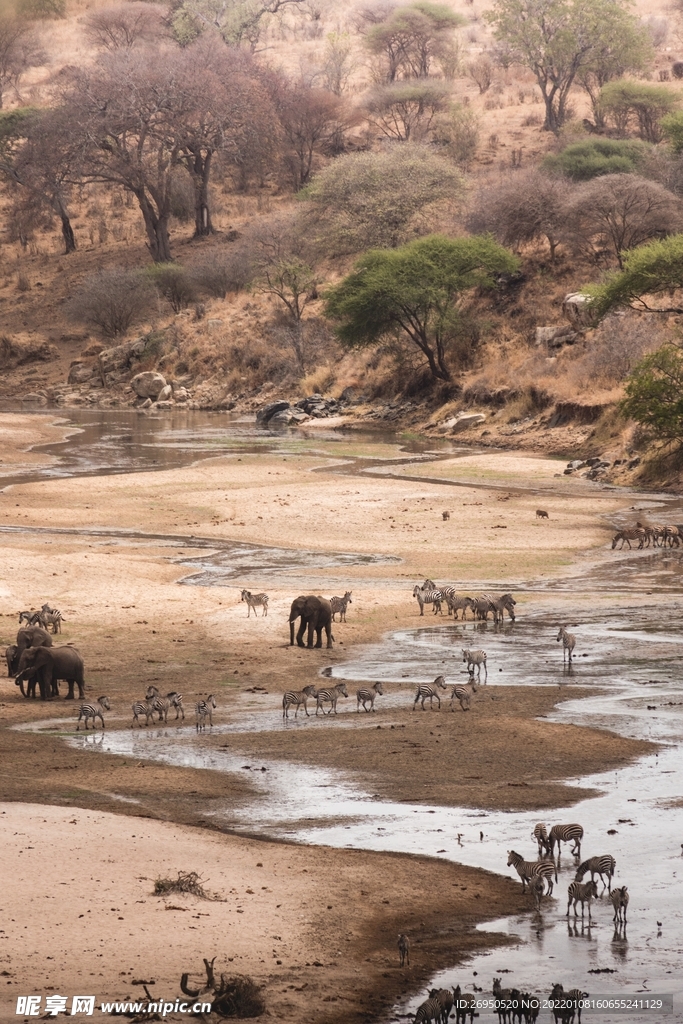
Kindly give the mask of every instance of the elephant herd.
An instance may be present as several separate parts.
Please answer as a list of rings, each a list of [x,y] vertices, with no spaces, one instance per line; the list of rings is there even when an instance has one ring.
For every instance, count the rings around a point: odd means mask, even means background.
[[[16,643],[6,648],[5,654],[9,677],[15,676],[15,684],[20,687],[22,696],[34,698],[37,684],[41,700],[47,700],[59,696],[59,681],[65,681],[68,685],[67,699],[74,699],[74,686],[78,686],[79,698],[83,700],[85,691],[84,676],[84,662],[77,649],[71,645],[54,647],[51,635],[44,629],[38,626],[30,626],[18,630]]]

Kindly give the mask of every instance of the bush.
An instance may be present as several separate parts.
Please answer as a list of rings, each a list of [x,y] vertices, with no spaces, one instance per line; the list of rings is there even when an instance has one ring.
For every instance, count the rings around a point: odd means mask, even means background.
[[[104,336],[112,338],[126,333],[131,325],[142,318],[149,308],[153,297],[153,292],[148,279],[137,271],[113,268],[88,277],[69,304],[68,311],[73,318],[99,330]]]
[[[652,431],[659,442],[677,442],[683,445],[683,351],[677,345],[667,344],[641,361],[635,368],[626,385],[626,397],[621,404],[621,412]]]
[[[569,145],[559,154],[547,157],[543,163],[544,169],[561,174],[575,181],[584,181],[607,174],[632,173],[638,170],[646,158],[648,150],[642,142],[635,140],[614,140],[601,138],[587,140]]]
[[[253,276],[253,270],[251,261],[245,249],[238,249],[226,253],[220,252],[214,249],[190,268],[191,274],[199,289],[213,297],[223,299],[227,293],[240,291],[249,284]]]
[[[664,137],[670,144],[675,154],[680,154],[683,150],[683,112],[679,111],[667,114],[660,120],[660,126]]]
[[[167,299],[176,314],[187,307],[197,299],[196,283],[182,266],[172,263],[160,263],[148,268],[146,272],[148,279],[156,288],[160,295]]]
[[[671,112],[678,102],[678,96],[664,86],[655,86],[628,80],[619,80],[607,83],[600,92],[600,106],[611,121],[618,132],[625,134],[630,127],[636,127],[639,135],[644,140],[656,144],[661,140],[662,132],[660,122],[664,115]]]

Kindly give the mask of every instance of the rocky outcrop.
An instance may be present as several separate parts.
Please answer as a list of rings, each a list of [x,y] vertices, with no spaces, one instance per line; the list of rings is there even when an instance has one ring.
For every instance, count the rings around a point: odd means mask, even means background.
[[[134,376],[130,383],[133,390],[138,397],[144,399],[149,398],[156,401],[160,394],[166,387],[166,381],[162,374],[155,371],[144,371]]]
[[[283,400],[269,403],[258,410],[256,414],[256,422],[260,424],[267,424],[276,414],[290,409],[290,402]]]
[[[119,372],[130,368],[133,361],[143,353],[146,343],[144,338],[140,338],[135,341],[102,350],[97,357],[100,369],[103,375]]]
[[[537,327],[535,331],[535,341],[537,346],[545,345],[549,349],[557,349],[567,344],[573,344],[576,340],[578,336],[577,332],[571,327],[566,325],[559,325],[557,326]]]
[[[564,316],[578,331],[595,325],[595,317],[591,310],[592,296],[585,293],[568,293],[563,300],[562,311]]]

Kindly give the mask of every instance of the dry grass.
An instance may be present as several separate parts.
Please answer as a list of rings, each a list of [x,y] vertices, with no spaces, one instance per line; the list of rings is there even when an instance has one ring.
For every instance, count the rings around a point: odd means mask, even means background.
[[[212,900],[217,898],[205,890],[197,872],[178,872],[177,878],[156,878],[154,885],[154,894],[158,896],[164,896],[172,894],[189,894],[205,900]]]

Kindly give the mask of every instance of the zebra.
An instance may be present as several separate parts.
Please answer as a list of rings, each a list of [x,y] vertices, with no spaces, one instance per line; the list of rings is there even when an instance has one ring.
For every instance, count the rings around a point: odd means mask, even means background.
[[[558,846],[558,858],[561,854],[561,842],[573,842],[574,846],[572,850],[573,855],[580,858],[581,852],[581,842],[584,832],[583,827],[579,824],[574,823],[570,824],[553,826],[550,831],[548,839],[549,839],[550,855],[554,857],[554,848],[556,841]]]
[[[210,727],[212,728],[212,710],[217,707],[215,698],[212,693],[204,700],[198,701],[195,705],[196,727],[196,731],[205,730],[206,719],[208,715]]]
[[[409,939],[406,934],[402,933],[398,935],[398,940],[397,944],[399,953],[400,965],[402,968],[406,962],[409,967],[410,965],[410,953],[409,955],[410,943]]]
[[[431,997],[418,1007],[414,1019],[414,1024],[425,1024],[425,1022],[437,1021],[441,1020],[442,1007],[440,1001],[435,997]]]
[[[425,699],[430,698],[430,709],[433,709],[433,699],[436,698],[439,706],[439,711],[441,705],[438,690],[447,688],[443,675],[439,675],[435,679],[433,683],[419,683],[412,709],[414,711],[418,701],[421,699],[423,712],[425,709]]]
[[[504,611],[507,610],[510,620],[515,622],[515,614],[514,609],[516,602],[510,592],[497,597],[493,595],[483,595],[490,603],[494,616],[494,622],[504,621]]]
[[[266,616],[268,612],[268,595],[264,593],[253,595],[247,590],[242,590],[241,595],[241,601],[246,602],[248,606],[248,618],[250,617],[250,613],[253,607],[256,617],[256,610],[258,606],[263,606],[262,616]]]
[[[137,701],[132,704],[133,720],[130,727],[133,728],[136,722],[140,728],[141,724],[139,720],[139,715],[145,715],[145,726],[148,727],[150,718],[154,724],[153,714],[154,710],[154,705],[152,701],[147,700],[143,701]]]
[[[544,895],[544,876],[539,875],[529,881],[529,888],[533,898],[538,913],[540,913],[542,896]]]
[[[663,544],[671,547],[675,546],[679,548],[680,544],[681,533],[677,526],[669,525],[664,528]]]
[[[343,598],[337,597],[332,597],[330,600],[332,615],[332,621],[335,622],[335,616],[338,612],[340,615],[340,621],[346,621],[346,615],[347,605],[352,602],[351,596],[352,592],[346,591]]]
[[[504,1024],[508,1019],[512,1020],[513,1004],[517,1001],[516,997],[520,997],[517,989],[502,989],[501,984],[501,978],[493,978],[492,992],[496,1000],[496,1010],[499,1020],[499,1024]]]
[[[453,700],[457,697],[462,710],[466,711],[470,710],[470,704],[472,695],[477,692],[477,687],[472,676],[471,683],[467,685],[455,684],[452,689],[450,704],[452,710]]]
[[[569,662],[571,663],[573,656],[573,651],[575,646],[576,640],[575,636],[567,632],[566,627],[560,626],[556,639],[558,643],[561,639],[563,642],[563,665],[567,657],[567,652]]]
[[[538,823],[535,827],[532,834],[532,838],[536,840],[538,845],[538,854],[540,858],[543,854],[550,855],[550,848],[548,834],[545,825],[542,823]]]
[[[87,732],[89,719],[93,719],[93,731],[96,727],[96,719],[99,717],[102,723],[102,730],[105,726],[102,710],[110,710],[109,698],[105,695],[98,698],[97,703],[85,703],[81,705],[77,722],[77,731],[79,731],[81,718],[85,720],[85,728]]]
[[[644,529],[636,527],[637,528],[625,529],[619,530],[613,538],[612,545],[612,550],[614,550],[619,540],[621,540],[621,546],[620,550],[623,549],[624,543],[628,544],[629,549],[631,549],[631,540],[638,541],[638,548],[642,550],[646,536],[646,533]]]
[[[578,1024],[580,1024],[581,1018],[582,1001],[590,994],[579,989],[573,989],[565,992],[562,985],[555,983],[549,997],[555,1022],[562,1020],[563,1024],[573,1024],[574,1016],[578,1013]],[[556,1002],[559,1006],[553,1006]]]
[[[429,997],[434,998],[438,1001],[441,1007],[441,1011],[440,1016],[436,1019],[442,1024],[447,1024],[454,1003],[452,991],[449,989],[438,989],[434,988],[429,991]]]
[[[629,896],[626,885],[612,891],[609,897],[614,909],[613,921],[621,923],[623,918],[623,923],[626,924],[627,919],[626,914],[629,901]]]
[[[40,623],[42,627],[48,629],[46,628],[51,625],[53,634],[61,633],[61,623],[66,621],[61,612],[57,609],[49,611],[43,610],[40,614]]]
[[[480,681],[481,668],[483,664],[485,672],[485,683],[487,683],[487,654],[482,650],[462,649],[463,658],[463,662],[466,662],[468,671],[473,678],[475,665],[477,667],[478,679]]]
[[[335,716],[337,713],[337,701],[340,696],[348,697],[348,692],[345,683],[339,683],[331,688],[323,688],[317,691],[316,698],[316,718],[319,711],[322,707],[323,715],[325,714],[323,704],[328,701],[331,705],[330,710],[326,713],[330,715],[334,709]]]
[[[582,907],[582,919],[584,916],[584,903],[587,902],[589,910],[589,920],[591,917],[591,900],[598,897],[598,892],[597,883],[592,879],[588,882],[584,883],[576,881],[570,883],[568,887],[568,903],[566,915],[568,917],[572,901],[574,906],[574,916],[577,917],[577,903],[580,902]]]
[[[380,680],[374,684],[372,688],[364,687],[360,688],[357,692],[357,712],[359,712],[361,703],[367,713],[368,710],[365,704],[370,703],[370,711],[375,712],[374,703],[377,695],[383,695],[383,685]]]
[[[487,621],[489,612],[493,612],[494,622],[497,622],[497,610],[492,605],[490,598],[486,596],[480,595],[472,599],[472,607],[475,619]]]
[[[470,993],[462,993],[459,983],[453,990],[454,1001],[454,1005],[456,1012],[456,1024],[466,1024],[466,1018],[469,1013],[470,1019],[470,1024],[473,1024],[476,1005],[476,999],[474,995]]]
[[[417,599],[420,609],[420,615],[424,616],[424,604],[433,604],[433,610],[434,614],[442,614],[441,604],[443,600],[443,596],[441,591],[437,589],[429,589],[425,590],[416,585],[413,591],[413,596]]]
[[[24,610],[19,613],[19,626],[21,627],[22,622],[25,620],[28,626],[30,626],[32,618],[35,613],[28,610]]]
[[[303,705],[307,717],[310,717],[307,708],[307,701],[309,697],[316,697],[315,685],[309,684],[300,691],[286,691],[283,695],[282,701],[283,713],[283,718],[288,718],[288,711],[290,706],[296,705],[295,718],[298,716],[299,707]]]
[[[472,599],[466,596],[462,596],[458,594],[455,587],[450,585],[439,588],[446,602],[449,615],[453,614],[456,619],[458,610],[462,609],[462,619],[466,619],[466,609],[470,608],[474,611]]]
[[[595,874],[599,875],[603,884],[603,893],[606,886],[611,896],[611,883],[614,873],[616,864],[615,859],[612,855],[606,854],[607,855],[595,856],[580,864],[575,876],[575,881],[581,881],[584,875],[590,871],[592,881]],[[602,875],[607,875],[607,882],[606,884]]]
[[[157,712],[159,716],[159,722],[163,720],[166,724],[168,713],[172,706],[176,708],[176,721],[181,713],[182,715],[182,721],[185,717],[184,708],[182,703],[183,699],[182,695],[174,691],[168,692],[164,698],[157,687],[150,685],[146,693],[145,701],[152,701],[153,706],[153,710]]]
[[[508,850],[507,866],[514,866],[522,882],[523,892],[526,892],[526,883],[540,876],[546,879],[548,886],[548,895],[552,894],[554,886],[553,877],[557,882],[557,870],[552,860],[524,861],[522,856],[513,850]]]

